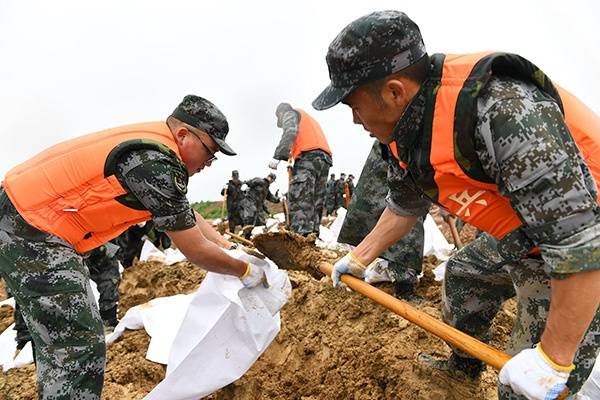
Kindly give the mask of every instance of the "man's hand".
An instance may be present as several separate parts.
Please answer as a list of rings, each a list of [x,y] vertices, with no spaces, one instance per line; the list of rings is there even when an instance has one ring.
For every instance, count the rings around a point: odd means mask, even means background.
[[[539,342],[535,348],[523,350],[507,362],[500,372],[499,377],[500,382],[505,385],[509,385],[515,393],[523,395],[528,399],[533,400],[547,400],[556,399],[564,389],[570,373],[576,367],[572,364],[569,366],[561,366],[553,362],[544,352]]]
[[[341,274],[350,274],[363,280],[366,268],[366,267],[359,259],[354,256],[352,252],[348,252],[343,258],[336,262],[332,271],[331,277],[333,281],[334,288],[339,286]]]
[[[271,169],[276,170],[280,161],[281,160],[273,159],[269,162],[268,167]]]
[[[266,264],[266,261],[253,257],[257,261],[253,262],[248,262],[246,271],[240,278],[244,286],[248,288],[254,287],[262,283],[264,287],[268,287],[266,275],[262,264]]]

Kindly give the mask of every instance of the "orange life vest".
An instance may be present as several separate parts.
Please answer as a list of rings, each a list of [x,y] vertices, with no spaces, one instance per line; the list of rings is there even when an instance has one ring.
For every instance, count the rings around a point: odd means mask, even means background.
[[[330,155],[332,155],[330,148],[321,128],[317,121],[304,111],[296,108],[295,110],[300,114],[300,123],[297,135],[290,151],[292,158],[295,159],[303,152],[320,149],[324,151]]]
[[[423,179],[416,183],[430,199],[466,222],[500,239],[522,225],[522,221],[511,206],[508,198],[500,194],[496,185],[486,176],[474,151],[473,137],[477,96],[492,75],[498,73],[534,83],[557,101],[563,111],[566,123],[596,182],[600,184],[600,118],[573,95],[561,88],[553,86],[549,78],[533,64],[517,55],[505,53],[480,53],[463,55],[432,55],[433,76],[427,83],[431,88],[429,95],[434,103],[429,128],[424,128],[429,148],[428,167],[431,172],[422,174]],[[399,159],[394,142],[390,147],[393,154]],[[400,160],[400,164],[405,170],[407,165]]]
[[[31,225],[42,231],[61,237],[81,253],[91,250],[116,237],[130,226],[151,219],[151,213],[130,197],[114,175],[117,159],[126,151],[144,148],[172,152],[180,158],[177,146],[167,125],[163,122],[150,122],[119,127],[83,136],[57,144],[10,170],[3,181],[4,190],[20,215]]]

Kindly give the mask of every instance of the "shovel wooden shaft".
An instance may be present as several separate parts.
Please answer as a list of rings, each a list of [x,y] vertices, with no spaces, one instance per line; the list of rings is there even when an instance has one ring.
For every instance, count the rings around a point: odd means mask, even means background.
[[[250,246],[254,246],[253,242],[247,239],[232,232],[228,231],[225,232],[225,233],[243,243]]]
[[[448,343],[460,349],[498,370],[500,370],[511,357],[507,354],[472,337],[413,307],[407,303],[392,296],[353,276],[344,274],[340,280],[353,290],[364,295],[379,304],[438,337]],[[330,277],[334,265],[326,262],[321,262],[318,266],[319,270]]]

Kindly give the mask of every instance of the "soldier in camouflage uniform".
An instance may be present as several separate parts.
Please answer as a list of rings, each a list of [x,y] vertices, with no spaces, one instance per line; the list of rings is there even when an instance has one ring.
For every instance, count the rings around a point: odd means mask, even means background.
[[[243,225],[243,221],[240,214],[240,203],[243,197],[241,190],[242,183],[239,179],[239,172],[235,169],[232,173],[232,178],[221,191],[221,195],[223,196],[227,193],[226,203],[229,226],[229,231],[234,232],[237,225]]]
[[[331,174],[329,179],[326,184],[325,201],[326,216],[333,215],[335,209],[335,191],[336,183],[335,174]]]
[[[387,174],[390,157],[387,153],[388,149],[375,140],[364,166],[358,182],[338,238],[339,242],[357,246],[373,228],[386,207],[386,196],[388,189]],[[395,297],[413,301],[420,301],[413,290],[422,269],[424,238],[424,230],[421,218],[405,237],[393,245],[382,254],[381,258],[388,260],[395,279]]]
[[[354,193],[355,188],[354,181],[355,177],[353,176],[355,175],[349,174],[346,183],[348,188],[348,192],[351,200],[351,198]]]
[[[597,187],[590,169],[597,173],[598,151],[580,152],[573,136],[598,134],[596,128],[570,131],[562,111],[564,103],[575,108],[586,120],[570,120],[580,126],[585,121],[597,128],[598,117],[577,103],[575,98],[560,93],[537,67],[517,55],[502,53],[483,54],[460,58],[441,55],[428,56],[417,25],[404,14],[396,11],[370,13],[348,25],[330,45],[327,56],[332,84],[312,103],[316,109],[326,109],[342,101],[352,109],[354,119],[382,143],[393,145],[402,163],[392,163],[398,185],[390,188],[386,208],[376,226],[351,254],[336,263],[332,276],[337,285],[341,273],[363,276],[364,267],[410,229],[417,217],[425,215],[432,202],[442,204],[467,222],[489,232],[499,232],[491,223],[505,223],[509,218],[521,225],[497,239],[486,233],[464,248],[448,262],[444,286],[444,319],[470,334],[485,340],[489,330],[489,323],[503,300],[516,294],[519,309],[508,350],[515,356],[500,370],[499,397],[505,399],[555,399],[567,384],[573,393],[577,392],[591,371],[600,343],[600,251],[600,224]],[[474,218],[489,204],[485,201],[462,203],[456,195],[440,194],[451,178],[442,181],[438,174],[456,165],[472,179],[487,185],[479,194],[490,200],[505,198],[500,215],[484,221]],[[442,81],[442,66],[445,74],[466,74],[460,84],[456,110],[444,109],[446,103],[438,104],[449,116],[448,130],[434,131],[439,96],[450,96],[454,77]],[[477,374],[477,361],[455,351],[446,366]],[[460,190],[470,182],[453,168]],[[467,63],[464,69],[445,69],[446,62],[451,64],[458,61]],[[442,136],[450,140],[433,148],[432,140]],[[584,147],[598,142],[593,137]],[[475,214],[465,210],[471,204]],[[541,254],[530,252],[536,246]]]
[[[341,207],[342,207],[346,208],[345,203],[345,192],[346,178],[346,174],[341,172],[340,177],[336,182],[335,189],[335,210],[336,210]]]
[[[278,164],[282,160],[294,159],[288,196],[289,210],[289,229],[300,234],[307,235],[311,233],[318,234],[325,201],[325,189],[328,173],[332,163],[332,155],[323,133],[315,120],[302,110],[292,108],[288,103],[280,103],[276,110],[277,126],[283,129],[283,135],[276,149],[272,160],[269,164],[269,168],[276,169]]]
[[[95,304],[89,281],[90,273],[81,254],[74,250],[87,240],[106,231],[105,221],[116,209],[131,225],[132,215],[139,215],[136,210],[147,210],[159,230],[167,232],[179,248],[191,262],[212,271],[238,276],[247,288],[259,284],[265,276],[261,262],[254,260],[248,263],[230,257],[220,249],[232,247],[203,218],[193,211],[186,197],[188,177],[211,165],[218,150],[230,156],[235,154],[224,140],[228,132],[227,122],[223,114],[209,101],[197,96],[186,96],[167,121],[121,127],[71,140],[54,147],[8,172],[0,190],[0,273],[20,307],[36,348],[37,377],[39,397],[46,400],[71,399],[100,399],[104,379],[105,357],[105,343],[101,316]],[[76,240],[67,241],[53,233],[60,230],[41,216],[35,221],[49,231],[42,231],[31,225],[18,209],[29,203],[26,194],[37,194],[35,201],[45,196],[64,201],[57,212],[63,221],[77,221],[69,231],[61,231],[66,237],[73,232],[89,232]],[[118,143],[104,160],[100,157],[90,161],[93,168],[87,175],[103,176],[107,173],[118,182],[124,192],[107,190],[102,179],[77,181],[78,174],[64,170],[63,165],[77,165],[64,159],[79,153],[83,157],[101,148],[104,153],[107,147],[87,148],[78,144],[83,142],[89,146]],[[37,173],[39,180],[49,179],[53,188],[31,187],[18,179],[24,164],[30,179]],[[90,193],[96,194],[88,199],[93,204],[69,204],[64,193]],[[141,138],[118,142],[124,132]],[[45,159],[44,170],[38,169],[40,156]],[[96,215],[96,219],[78,219],[80,215]],[[115,227],[107,237],[120,234]],[[164,143],[177,147],[177,153]],[[63,180],[67,173],[73,179]],[[27,212],[36,212],[31,206]]]
[[[280,199],[278,196],[278,192],[274,195],[270,192],[269,187],[276,179],[276,175],[271,173],[265,178],[261,178],[257,177],[245,182],[244,183],[245,194],[240,204],[240,214],[245,226],[246,225],[261,226],[265,224],[268,211],[265,204],[265,200],[274,203],[279,203]]]

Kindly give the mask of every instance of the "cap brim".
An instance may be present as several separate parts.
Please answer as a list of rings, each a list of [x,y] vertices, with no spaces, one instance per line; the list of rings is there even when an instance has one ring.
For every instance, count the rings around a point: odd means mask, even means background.
[[[331,84],[326,88],[321,93],[312,103],[313,108],[317,110],[325,110],[330,108],[341,102],[344,98],[350,94],[356,88],[355,86],[343,87],[333,87]]]
[[[226,155],[230,156],[234,156],[238,154],[224,141],[225,140],[215,138],[211,136],[212,139],[216,142],[219,147],[219,151]]]

